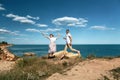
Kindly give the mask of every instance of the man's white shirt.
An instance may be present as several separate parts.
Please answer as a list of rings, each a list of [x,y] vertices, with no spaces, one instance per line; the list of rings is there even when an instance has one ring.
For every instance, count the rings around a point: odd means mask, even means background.
[[[70,33],[66,34],[66,43],[69,44],[70,44],[70,37],[72,37]]]

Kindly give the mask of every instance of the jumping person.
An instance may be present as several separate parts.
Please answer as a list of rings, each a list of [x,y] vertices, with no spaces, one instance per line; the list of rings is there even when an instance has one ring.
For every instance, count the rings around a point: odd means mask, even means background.
[[[53,33],[52,35],[51,33],[49,36],[43,33],[42,34],[43,36],[50,40],[49,48],[48,53],[48,58],[52,58],[56,56],[52,55],[56,52],[56,44],[55,42],[60,36],[59,32],[57,36],[58,37],[54,37]]]
[[[76,52],[80,55],[80,51],[73,48],[72,47],[72,37],[69,30],[68,28],[66,31],[66,37],[62,38],[66,40],[66,44],[64,50],[64,52],[67,51],[68,47],[71,51]],[[65,53],[61,58],[62,60],[65,56]]]

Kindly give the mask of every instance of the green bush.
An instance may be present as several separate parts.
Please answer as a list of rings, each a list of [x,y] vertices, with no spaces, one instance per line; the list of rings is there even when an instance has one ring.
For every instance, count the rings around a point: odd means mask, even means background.
[[[18,61],[16,66],[19,67],[24,68],[22,67],[29,66],[30,66],[34,64],[37,59],[37,57],[23,57],[22,59]]]
[[[0,44],[5,44],[5,45],[9,44],[5,41],[1,41],[3,42],[0,42]]]
[[[120,67],[118,67],[118,68],[110,70],[111,73],[112,71],[112,75],[115,80],[120,80]]]
[[[89,54],[87,57],[87,59],[95,59],[96,58],[95,54]]]

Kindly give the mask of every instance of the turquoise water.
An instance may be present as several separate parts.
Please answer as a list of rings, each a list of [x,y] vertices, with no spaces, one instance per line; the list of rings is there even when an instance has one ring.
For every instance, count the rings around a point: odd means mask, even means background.
[[[120,45],[73,45],[73,48],[80,50],[83,57],[85,57],[90,54],[93,54],[97,56],[98,57],[113,56],[120,56]],[[22,56],[25,52],[33,52],[37,54],[38,56],[42,56],[47,54],[48,52],[48,45],[15,45],[11,47],[10,46],[9,50],[18,56]],[[63,50],[64,49],[64,45],[57,45],[57,51]]]

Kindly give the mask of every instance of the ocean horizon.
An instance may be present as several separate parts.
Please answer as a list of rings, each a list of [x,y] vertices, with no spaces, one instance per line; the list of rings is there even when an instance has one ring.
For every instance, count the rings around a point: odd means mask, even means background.
[[[78,50],[80,50],[82,57],[86,58],[87,56],[91,54],[96,56],[97,57],[109,57],[107,56],[112,57],[120,56],[120,44],[85,44],[77,45],[79,44],[74,44],[73,47],[74,48]],[[48,49],[49,49],[47,44],[39,45],[40,44],[35,45],[37,44],[16,44],[8,48],[11,52],[18,56],[23,56],[24,53],[28,52],[32,52],[36,54],[38,56],[43,56],[48,54]],[[57,51],[59,51],[63,50],[65,45],[61,44],[60,44],[58,45],[57,46]],[[70,52],[71,52],[69,49],[67,50]]]

